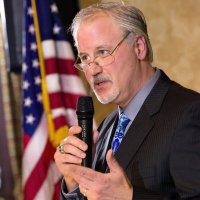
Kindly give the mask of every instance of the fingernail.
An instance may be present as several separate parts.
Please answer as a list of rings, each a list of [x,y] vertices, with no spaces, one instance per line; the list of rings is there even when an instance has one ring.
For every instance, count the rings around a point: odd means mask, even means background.
[[[86,156],[85,152],[84,154],[83,152],[81,155],[82,158],[85,158]]]

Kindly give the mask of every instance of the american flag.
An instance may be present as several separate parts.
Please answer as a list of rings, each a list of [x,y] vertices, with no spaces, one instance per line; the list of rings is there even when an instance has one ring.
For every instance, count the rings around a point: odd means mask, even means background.
[[[26,0],[24,10],[24,24],[22,82],[22,99],[23,108],[22,112],[23,128],[23,164],[22,169],[24,200],[46,200],[59,199],[59,184],[61,176],[56,167],[53,156],[57,146],[62,138],[67,136],[68,127],[77,123],[75,111],[77,99],[79,95],[85,95],[86,93],[78,73],[73,66],[74,62],[74,56],[70,44],[67,40],[59,18],[57,6],[53,0]]]

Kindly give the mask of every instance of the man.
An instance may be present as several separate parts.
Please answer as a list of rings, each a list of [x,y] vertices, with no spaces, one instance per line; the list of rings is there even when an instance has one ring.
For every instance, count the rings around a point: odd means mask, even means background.
[[[81,132],[81,128],[77,126],[70,128],[69,135],[61,144],[55,155],[55,160],[60,171],[64,177],[61,186],[61,199],[84,199],[85,195],[89,200],[104,199],[117,199],[121,200],[142,199],[164,199],[200,199],[200,94],[185,88],[170,80],[162,70],[152,66],[153,55],[147,31],[145,19],[141,11],[132,6],[126,6],[116,3],[106,3],[94,5],[80,11],[75,18],[72,25],[72,32],[79,55],[75,66],[84,72],[87,80],[101,103],[115,103],[119,107],[103,121],[98,130],[94,132],[94,142],[97,146],[93,162],[93,170],[80,165],[87,149],[87,145],[76,136]],[[122,114],[127,120],[125,131],[120,135],[116,124],[120,123]]]

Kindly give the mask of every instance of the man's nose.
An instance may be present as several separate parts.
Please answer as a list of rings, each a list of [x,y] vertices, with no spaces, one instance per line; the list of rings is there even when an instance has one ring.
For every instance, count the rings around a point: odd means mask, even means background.
[[[94,75],[95,75],[101,72],[102,72],[102,68],[97,61],[93,61],[89,63],[89,69],[93,76]]]

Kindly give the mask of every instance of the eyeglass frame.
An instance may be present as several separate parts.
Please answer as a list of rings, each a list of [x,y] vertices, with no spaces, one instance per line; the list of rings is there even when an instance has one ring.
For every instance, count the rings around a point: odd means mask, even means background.
[[[116,46],[109,54],[110,55],[104,56],[106,57],[111,56],[114,58],[113,62],[115,59],[115,58],[113,54],[120,46],[128,36],[131,32],[129,31],[122,39]],[[76,60],[75,65],[74,63],[74,67],[81,71],[84,71],[82,67],[78,66],[85,63],[79,62],[81,63],[77,63],[80,58],[80,62],[81,60],[81,59],[79,56]],[[90,69],[91,64],[96,62],[95,61],[98,57],[102,57],[101,56],[97,56],[93,59],[94,60],[88,63],[88,64],[86,63],[84,64],[88,66],[87,70],[89,67]],[[98,66],[100,66],[99,63],[98,62],[95,64],[98,64]]]

